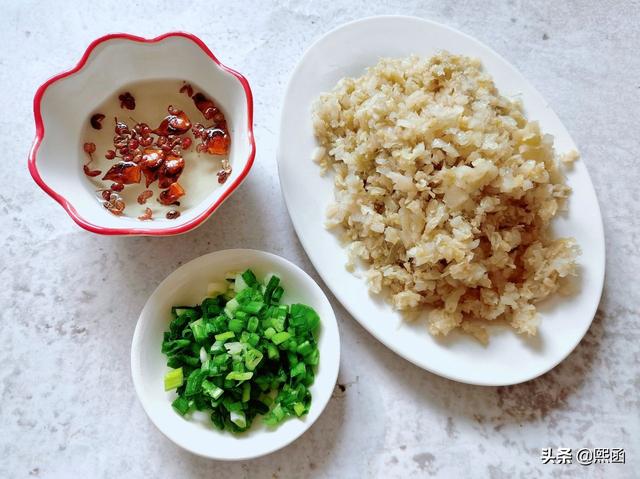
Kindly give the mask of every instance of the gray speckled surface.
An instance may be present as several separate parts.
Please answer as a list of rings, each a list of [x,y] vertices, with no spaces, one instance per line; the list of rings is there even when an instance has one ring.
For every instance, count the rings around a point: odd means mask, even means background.
[[[221,2],[105,2],[103,6],[66,2],[3,2],[0,24],[0,96],[7,112],[1,118],[0,149],[5,167],[0,198],[0,310],[3,338],[0,353],[0,451],[0,477],[343,477],[589,477],[634,478],[640,467],[640,292],[636,275],[640,269],[638,117],[640,110],[640,3],[629,1],[575,2],[472,2],[407,1],[371,2],[357,0],[326,2],[239,2],[232,8]],[[304,436],[288,448],[261,459],[240,463],[219,463],[195,457],[175,447],[150,424],[135,396],[129,374],[129,347],[137,315],[154,287],[179,265],[201,254],[231,246],[265,249],[288,258],[316,276],[292,229],[279,189],[275,161],[280,106],[288,76],[304,49],[324,32],[351,19],[382,13],[408,13],[448,24],[481,39],[516,65],[543,94],[567,126],[587,162],[602,206],[607,240],[607,272],[605,293],[592,328],[574,353],[551,373],[521,386],[494,388],[467,387],[426,373],[391,353],[370,336],[333,299],[343,340],[340,385],[322,417]],[[91,40],[104,33],[123,30],[149,37],[176,28],[198,34],[223,61],[247,75],[254,90],[258,154],[254,169],[240,190],[200,229],[179,237],[162,239],[97,237],[80,229],[31,180],[26,169],[26,157],[34,130],[30,103],[36,87],[49,76],[75,63]],[[539,459],[540,447],[626,447],[626,465],[542,465]]]

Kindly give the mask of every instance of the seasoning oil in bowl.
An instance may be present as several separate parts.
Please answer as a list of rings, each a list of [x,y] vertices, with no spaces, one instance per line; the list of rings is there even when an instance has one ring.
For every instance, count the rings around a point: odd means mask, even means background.
[[[223,185],[232,170],[229,163],[230,137],[225,115],[213,100],[193,86],[183,81],[162,79],[137,82],[122,87],[96,108],[87,120],[82,136],[83,150],[86,160],[83,167],[85,176],[95,190],[97,199],[111,214],[136,218],[143,221],[178,218],[181,212],[200,203],[212,190]]]

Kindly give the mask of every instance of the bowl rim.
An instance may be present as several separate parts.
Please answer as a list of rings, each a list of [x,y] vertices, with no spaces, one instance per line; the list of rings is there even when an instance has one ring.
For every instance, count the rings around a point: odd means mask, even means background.
[[[220,62],[217,58],[202,40],[193,34],[181,31],[173,31],[152,38],[148,38],[126,33],[113,33],[102,36],[91,42],[78,62],[74,67],[55,75],[40,85],[36,91],[33,102],[33,108],[36,130],[34,139],[28,157],[28,169],[35,182],[50,196],[63,207],[76,224],[88,231],[104,235],[121,235],[154,236],[173,235],[183,233],[195,228],[201,224],[220,206],[243,181],[254,163],[256,148],[253,126],[253,94],[248,81],[243,75]],[[132,227],[105,227],[91,222],[82,217],[75,208],[64,196],[53,189],[42,179],[37,166],[37,153],[44,138],[45,132],[41,111],[41,101],[48,87],[54,83],[78,72],[84,67],[95,48],[108,41],[121,39],[139,43],[154,44],[172,37],[184,38],[193,42],[222,70],[232,75],[240,82],[245,94],[247,113],[247,134],[250,147],[249,157],[242,171],[235,181],[224,190],[219,198],[197,216],[183,224],[164,228]]]

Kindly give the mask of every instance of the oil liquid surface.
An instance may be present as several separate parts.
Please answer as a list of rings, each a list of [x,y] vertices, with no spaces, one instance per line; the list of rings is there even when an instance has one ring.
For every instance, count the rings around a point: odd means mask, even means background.
[[[208,127],[210,123],[196,107],[192,99],[180,90],[186,83],[181,80],[171,80],[161,79],[138,82],[125,85],[94,109],[86,121],[81,143],[90,142],[95,144],[96,150],[93,154],[93,159],[89,166],[91,170],[100,170],[101,174],[94,177],[86,176],[96,191],[96,201],[104,203],[100,192],[109,188],[114,182],[101,179],[110,168],[121,159],[117,158],[110,160],[105,158],[106,150],[114,150],[113,140],[115,135],[115,119],[125,122],[130,129],[137,123],[146,123],[154,130],[168,114],[167,109],[170,105],[185,112],[192,124],[201,123]],[[221,167],[222,160],[229,157],[218,156],[197,152],[195,146],[198,142],[190,131],[179,137],[190,137],[193,145],[181,153],[186,163],[178,182],[185,189],[185,195],[179,198],[180,205],[162,205],[157,199],[160,193],[157,180],[146,188],[144,174],[139,183],[126,185],[122,191],[117,192],[126,204],[122,216],[137,218],[149,207],[153,212],[153,220],[165,220],[166,213],[172,210],[182,212],[199,204],[214,190],[221,187],[216,176]],[[121,107],[119,95],[128,91],[135,99],[135,109],[131,110]],[[99,130],[92,127],[90,117],[97,113],[105,115]],[[138,204],[137,197],[146,189],[151,190],[154,195],[143,204]],[[194,91],[201,91],[194,85]],[[214,102],[216,97],[211,97]]]

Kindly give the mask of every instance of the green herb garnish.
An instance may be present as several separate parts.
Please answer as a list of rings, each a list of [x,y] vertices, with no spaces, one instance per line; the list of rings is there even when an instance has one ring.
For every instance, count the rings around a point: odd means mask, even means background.
[[[164,378],[165,390],[177,389],[177,397],[172,404],[175,410],[183,416],[194,410],[209,411],[212,422],[217,428],[240,432],[249,428],[257,415],[264,415],[263,422],[273,426],[292,416],[299,417],[308,413],[311,401],[310,387],[314,380],[314,371],[320,358],[316,338],[320,318],[313,308],[302,304],[284,305],[279,304],[284,291],[277,276],[271,276],[261,284],[251,269],[227,279],[228,291],[221,291],[220,283],[215,285],[217,296],[205,299],[201,304],[194,307],[181,306],[172,308],[172,320],[162,342],[162,352],[167,355],[167,364],[171,369]]]

